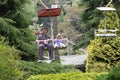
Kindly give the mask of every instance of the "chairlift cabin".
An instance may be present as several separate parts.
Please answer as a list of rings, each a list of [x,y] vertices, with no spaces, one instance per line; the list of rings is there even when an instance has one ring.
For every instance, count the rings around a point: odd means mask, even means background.
[[[106,26],[107,22],[106,24],[106,16],[105,14],[104,23],[104,29],[95,30],[95,32],[94,32],[96,37],[116,37],[117,35],[117,29],[107,29]],[[106,12],[104,11],[115,11],[117,9],[110,7],[97,7],[98,10]]]
[[[57,7],[56,3],[55,5],[51,5],[51,8],[47,8],[43,9],[38,12],[38,17],[50,17],[50,21],[51,35],[52,43],[54,46],[54,41],[53,28],[53,22],[52,24],[53,19],[51,18],[59,16],[61,12],[61,8],[57,8]],[[65,37],[63,43],[67,46],[65,47],[57,47],[53,49],[66,49],[68,45],[68,39],[66,38]]]

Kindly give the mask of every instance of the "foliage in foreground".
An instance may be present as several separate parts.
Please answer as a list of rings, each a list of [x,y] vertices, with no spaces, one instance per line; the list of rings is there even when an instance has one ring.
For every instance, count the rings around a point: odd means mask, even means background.
[[[88,73],[74,72],[70,72],[72,73],[67,73],[55,74],[41,75],[32,76],[26,80],[93,80],[98,76],[101,74],[97,73]]]
[[[115,67],[110,71],[108,75],[107,80],[120,80],[120,63],[119,65]]]
[[[19,68],[18,67],[18,62],[17,64],[16,59],[19,59],[17,50],[13,47],[11,47],[7,45],[3,42],[4,41],[0,39],[0,80],[18,80],[22,74]]]
[[[120,80],[120,75],[119,77],[120,73],[120,65],[118,66],[117,66],[113,68],[107,73],[88,73],[74,72],[67,73],[55,74],[42,75],[38,75],[32,76],[26,80],[57,80],[55,79],[60,80]]]
[[[53,74],[58,73],[69,72],[73,71],[71,72],[76,71],[74,72],[78,71],[73,67],[75,66],[66,66],[68,65],[64,66],[60,64],[61,63],[54,62],[50,64],[48,63],[42,63],[34,62],[20,61],[19,68],[20,66],[21,72],[22,70],[24,74],[23,75],[22,79],[27,80],[25,79],[31,76],[31,75],[46,74]]]
[[[106,40],[108,39],[96,39],[91,42],[91,46],[90,44],[88,48],[89,53],[87,63],[87,67],[86,67],[88,72],[92,72],[92,71],[96,72],[107,71],[111,69],[113,67],[119,64],[120,64],[120,56],[119,58],[120,54],[120,46],[119,48],[120,42],[120,38],[115,38],[117,39],[111,39],[111,42],[110,40],[109,42],[110,39]]]
[[[119,65],[111,69],[108,73],[109,74],[103,74],[97,77],[95,80],[120,80],[120,63]]]

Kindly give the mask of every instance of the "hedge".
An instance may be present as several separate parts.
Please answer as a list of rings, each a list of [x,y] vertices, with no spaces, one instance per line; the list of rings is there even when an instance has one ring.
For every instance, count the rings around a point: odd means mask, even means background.
[[[34,62],[22,61],[22,60],[18,62],[20,63],[19,66],[20,70],[23,71],[24,74],[23,75],[22,79],[25,80],[32,75],[36,75],[41,74],[41,75],[46,74],[53,74],[67,72],[74,72],[72,71],[77,72],[80,70],[75,69],[75,66],[69,65],[70,66],[66,65],[63,65],[57,62],[54,62],[50,64],[48,63],[42,63]]]
[[[19,59],[18,52],[14,47],[12,47],[8,46],[4,40],[5,39],[1,39],[0,37],[0,80],[16,80],[20,79],[20,78],[22,75],[22,73],[18,67],[17,59],[18,60]]]
[[[69,73],[68,73],[54,74],[42,75],[38,75],[32,76],[26,80],[93,80],[97,78],[98,75],[99,77],[100,73],[87,73],[75,72],[71,73],[73,72]]]

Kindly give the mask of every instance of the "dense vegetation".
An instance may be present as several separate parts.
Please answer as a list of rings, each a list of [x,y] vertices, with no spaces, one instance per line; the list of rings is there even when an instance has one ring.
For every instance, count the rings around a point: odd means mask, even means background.
[[[95,79],[96,80],[119,80],[120,78],[119,74],[120,76],[120,65],[119,65],[115,67],[110,70],[108,74],[102,74]]]
[[[33,31],[28,28],[29,25],[31,20],[31,13],[33,12],[29,11],[28,12],[29,8],[29,7],[33,8],[30,6],[31,4],[29,0],[3,0],[1,1],[0,2],[0,29],[1,27],[0,31],[0,35],[6,37],[6,40],[9,41],[9,45],[13,45],[19,50],[20,50],[19,54],[21,55],[21,59],[28,60],[35,59],[35,55],[36,55],[37,50],[33,42],[35,39],[35,34],[34,36]],[[27,9],[26,6],[29,6]],[[30,58],[33,57],[34,57],[34,58]]]
[[[37,75],[42,74],[40,75],[51,74],[61,73],[72,72],[77,72],[80,70],[75,69],[75,66],[70,65],[72,66],[68,65],[70,66],[64,65],[64,66],[61,64],[57,62],[54,62],[50,64],[48,63],[43,62],[45,63],[32,62],[20,61],[19,62],[19,67],[22,72],[23,72],[23,76],[21,78],[22,80],[26,80],[28,78],[32,75]]]
[[[120,78],[119,74],[120,76],[120,65],[118,66],[117,66],[113,68],[107,73],[88,73],[74,72],[66,73],[58,74],[54,74],[42,75],[38,75],[32,76],[26,80],[37,80],[35,79],[40,80],[46,80],[47,79],[52,80],[56,80],[57,77],[57,80],[64,80],[62,79],[67,80],[80,80],[78,79],[85,80],[119,80]]]
[[[0,80],[9,80],[7,79],[12,80],[16,80],[20,79],[20,78],[22,75],[22,73],[18,67],[18,63],[15,61],[19,60],[18,51],[13,47],[8,46],[6,42],[4,42],[5,37],[4,39],[2,36],[2,40],[0,37]]]
[[[80,18],[78,22],[80,26],[80,27],[77,28],[77,30],[81,30],[81,31],[83,35],[84,36],[80,37],[79,42],[78,40],[76,47],[75,45],[74,49],[78,49],[80,47],[86,48],[90,43],[91,42],[89,41],[94,39],[94,30],[97,29],[98,29],[98,25],[100,20],[104,18],[103,13],[97,10],[96,8],[99,7],[105,7],[108,3],[110,0],[81,0],[83,1],[79,3],[80,8],[81,6],[85,6],[85,10],[83,12],[79,12],[80,14],[79,18]],[[118,14],[119,19],[120,17],[120,5],[119,7],[120,1],[118,0],[113,0],[113,1],[112,3],[117,10],[116,11]]]
[[[60,80],[64,80],[62,79],[67,80],[119,80],[120,78],[119,74],[120,76],[120,65],[118,66],[117,66],[112,69],[107,73],[88,73],[74,72],[67,73],[55,74],[42,75],[38,75],[32,76],[26,80],[37,80],[35,79],[40,80],[47,80],[45,79],[49,80],[47,79],[52,80],[57,80],[55,79]]]
[[[74,73],[70,72],[72,73],[65,73],[59,74],[55,74],[41,75],[32,76],[26,80],[57,80],[55,79],[60,80],[93,80],[99,75],[101,74],[91,73],[85,73],[85,74],[78,72],[72,72]]]
[[[118,16],[116,12],[112,11],[113,12],[107,12],[105,13],[106,17],[106,24],[107,22],[106,27],[108,29],[116,29],[116,28],[118,29],[117,33],[117,37],[97,37],[93,40],[91,42],[87,49],[88,51],[87,69],[87,71],[91,72],[92,71],[98,72],[105,71],[106,71],[119,64],[120,64],[120,57],[119,59],[120,53],[120,46],[119,48],[120,42],[120,35],[119,30],[120,32],[119,24],[119,20]],[[101,20],[99,26],[98,30],[99,29],[104,29],[104,20]]]
[[[120,80],[120,25],[119,27],[120,20],[119,22],[120,14],[120,10],[119,3],[120,5],[120,0],[114,0],[113,2],[113,6],[118,10],[114,11],[105,13],[107,16],[107,28],[109,29],[113,29],[118,28],[117,37],[107,37],[109,38],[101,37],[94,37],[94,29],[103,29],[104,23],[103,17],[104,19],[103,13],[102,13],[95,8],[101,6],[106,6],[106,4],[110,1],[108,0],[78,0],[74,1],[76,2],[71,11],[69,6],[65,11],[64,7],[63,12],[59,18],[63,21],[59,25],[59,31],[65,35],[70,39],[75,41],[76,37],[76,34],[82,33],[82,37],[79,37],[79,40],[77,40],[77,45],[74,46],[74,49],[78,49],[81,47],[87,48],[88,54],[88,56],[86,68],[87,72],[86,73],[82,73],[81,71],[75,69],[75,66],[67,65],[69,66],[64,66],[58,62],[54,62],[50,64],[46,63],[38,63],[33,60],[37,60],[38,54],[37,47],[34,43],[36,36],[33,31],[34,30],[29,29],[29,25],[33,25],[35,23],[39,23],[39,24],[45,21],[47,27],[49,19],[47,18],[46,17],[44,21],[41,17],[39,20],[34,21],[34,17],[37,17],[37,11],[42,8],[36,4],[38,0],[1,0],[0,3],[0,80],[27,80],[25,79],[32,80],[49,80],[80,80],[78,79],[85,80]],[[43,0],[50,8],[50,3],[56,0],[47,1],[49,0]],[[71,21],[67,22],[64,21],[68,19],[68,18],[72,19]],[[77,29],[78,31],[77,33],[76,31]],[[63,0],[58,0],[61,1]],[[64,6],[59,6],[62,7]]]

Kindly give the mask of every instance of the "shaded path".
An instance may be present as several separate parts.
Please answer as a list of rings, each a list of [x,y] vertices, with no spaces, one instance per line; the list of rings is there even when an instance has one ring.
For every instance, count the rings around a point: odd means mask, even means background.
[[[85,64],[85,62],[87,58],[87,54],[83,54],[79,55],[72,55],[64,56],[60,56],[61,62],[62,64],[67,65],[81,65]]]
[[[79,50],[83,51],[84,53],[85,54],[77,55],[72,55],[64,56],[60,56],[61,62],[63,65],[85,65],[85,62],[87,58],[87,51],[84,49],[80,48]]]

